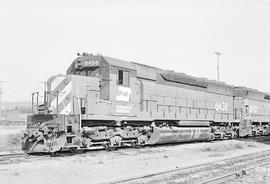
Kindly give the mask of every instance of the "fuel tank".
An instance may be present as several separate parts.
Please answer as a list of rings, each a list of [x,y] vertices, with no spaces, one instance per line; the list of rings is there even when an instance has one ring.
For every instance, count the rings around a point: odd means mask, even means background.
[[[210,136],[210,127],[157,127],[153,126],[153,132],[148,142],[148,144],[157,144],[174,143],[185,142],[200,141],[209,140]]]

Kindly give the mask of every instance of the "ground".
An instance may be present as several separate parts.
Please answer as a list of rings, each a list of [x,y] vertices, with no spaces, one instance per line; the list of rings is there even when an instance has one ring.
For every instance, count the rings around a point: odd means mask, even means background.
[[[139,149],[121,149],[113,152],[99,151],[93,151],[86,154],[67,157],[43,158],[37,158],[33,160],[24,161],[16,160],[10,164],[0,165],[0,177],[2,182],[15,184],[18,183],[33,183],[37,184],[58,183],[63,183],[67,184],[72,183],[88,183],[100,183],[117,180],[149,173],[184,167],[237,156],[270,149],[270,145],[251,141],[228,140],[224,141],[208,142],[183,144],[164,146],[147,147]]]
[[[247,175],[242,176],[231,181],[225,182],[228,184],[269,184],[270,182],[270,165],[268,165],[266,166],[260,167],[248,172]]]
[[[0,126],[0,154],[5,154],[10,153],[21,152],[20,147],[21,149],[21,138],[23,135],[23,130],[26,128],[22,126]]]

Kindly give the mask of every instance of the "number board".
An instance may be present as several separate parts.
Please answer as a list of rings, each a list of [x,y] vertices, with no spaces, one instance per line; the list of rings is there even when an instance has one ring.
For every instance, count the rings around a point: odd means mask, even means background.
[[[83,61],[79,62],[81,63],[76,63],[75,68],[79,68],[92,67],[99,67],[99,61],[97,60],[87,60]]]
[[[97,60],[86,60],[82,62],[82,66],[85,67],[95,67],[99,66],[99,61]]]

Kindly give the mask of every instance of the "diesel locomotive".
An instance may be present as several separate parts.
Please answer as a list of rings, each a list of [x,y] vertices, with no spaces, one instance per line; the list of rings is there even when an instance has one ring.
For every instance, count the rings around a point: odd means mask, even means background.
[[[270,94],[245,87],[238,87],[208,79],[189,76],[185,74],[149,66],[134,62],[129,62],[101,55],[82,53],[74,60],[64,75],[56,75],[49,78],[44,93],[44,97],[41,101],[37,92],[32,94],[32,107],[33,113],[27,117],[27,127],[24,134],[22,149],[28,153],[51,153],[68,150],[86,150],[98,147],[102,147],[108,150],[124,146],[139,146],[159,144],[228,139],[239,137],[263,135],[270,135]]]

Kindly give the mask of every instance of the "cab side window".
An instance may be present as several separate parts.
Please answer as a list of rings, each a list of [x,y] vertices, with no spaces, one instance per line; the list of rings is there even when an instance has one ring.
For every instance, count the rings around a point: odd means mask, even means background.
[[[118,79],[117,83],[118,85],[129,86],[129,72],[128,71],[120,70],[119,68],[118,73]]]

